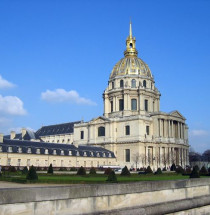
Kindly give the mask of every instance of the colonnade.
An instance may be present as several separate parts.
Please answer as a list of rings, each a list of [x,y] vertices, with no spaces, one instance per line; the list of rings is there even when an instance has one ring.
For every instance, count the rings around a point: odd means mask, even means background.
[[[175,138],[181,139],[185,139],[185,124],[181,122],[173,120],[163,119],[158,119],[158,134],[160,137]]]
[[[188,153],[189,155],[189,151],[187,148],[175,147],[166,147],[160,146],[162,147],[156,146],[157,147],[149,146],[145,146],[145,156],[143,162],[142,160],[143,167],[144,165],[146,166],[150,165],[156,167],[169,167],[174,163],[175,165],[179,165],[183,167],[184,167],[189,164],[189,158]]]

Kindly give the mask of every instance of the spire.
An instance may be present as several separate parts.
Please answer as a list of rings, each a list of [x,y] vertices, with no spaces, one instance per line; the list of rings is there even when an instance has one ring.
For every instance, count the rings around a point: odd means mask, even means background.
[[[126,50],[124,52],[125,57],[127,57],[132,56],[137,57],[138,52],[135,47],[135,41],[136,43],[135,37],[132,36],[132,24],[130,19],[129,31],[129,35],[126,40]]]
[[[129,35],[131,39],[132,37],[132,23],[130,19],[130,28]]]

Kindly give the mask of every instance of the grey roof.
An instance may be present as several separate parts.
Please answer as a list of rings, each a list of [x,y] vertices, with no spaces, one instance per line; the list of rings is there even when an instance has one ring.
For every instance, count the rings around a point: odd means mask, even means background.
[[[46,136],[53,135],[63,134],[72,133],[74,132],[74,124],[80,123],[82,121],[75,121],[77,122],[72,122],[60,124],[45,126],[42,127],[35,133],[36,137]]]
[[[3,143],[0,143],[0,146],[2,150],[2,152],[8,152],[8,148],[12,146],[12,152],[10,153],[19,153],[18,150],[20,147],[22,151],[21,153],[27,153],[29,147],[31,150],[31,154],[37,154],[37,149],[40,149],[40,154],[45,154],[45,149],[48,149],[48,153],[49,155],[53,155],[53,151],[56,150],[56,155],[69,156],[75,156],[96,157],[100,157],[115,158],[115,157],[114,153],[101,147],[85,146],[79,146],[78,148],[71,144],[57,144],[53,143],[37,142],[21,140],[9,139],[4,138]],[[71,151],[72,155],[69,155],[69,151]],[[63,150],[63,155],[61,153]]]
[[[39,139],[34,132],[28,129],[26,129],[26,133],[22,138],[22,133],[19,133],[15,134],[15,135],[14,139],[19,140],[28,140],[35,139]],[[4,138],[6,139],[10,139],[10,135],[5,135]]]

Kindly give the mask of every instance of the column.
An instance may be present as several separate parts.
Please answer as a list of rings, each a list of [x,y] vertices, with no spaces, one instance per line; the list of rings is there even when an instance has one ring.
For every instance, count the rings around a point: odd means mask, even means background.
[[[174,129],[173,120],[171,120],[172,124],[172,134],[171,132],[173,138],[174,136]]]
[[[114,95],[113,100],[113,110],[115,113],[116,109],[116,97]]]

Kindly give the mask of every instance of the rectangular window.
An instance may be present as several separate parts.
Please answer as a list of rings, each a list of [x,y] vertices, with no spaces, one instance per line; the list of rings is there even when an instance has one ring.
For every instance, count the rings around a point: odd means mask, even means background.
[[[148,111],[148,100],[145,100],[145,111]]]
[[[27,159],[27,166],[30,166],[30,159]]]
[[[113,112],[113,101],[109,102],[111,103],[111,112]]]
[[[149,126],[146,126],[146,134],[149,135]]]
[[[12,165],[11,164],[11,160],[12,159],[8,158],[7,163],[8,166]]]
[[[17,166],[20,166],[21,162],[21,159],[18,159]]]
[[[125,149],[125,160],[126,162],[130,162],[130,149]]]
[[[126,135],[130,135],[130,126],[126,125],[128,126],[125,126],[125,131]]]
[[[81,131],[80,134],[81,139],[84,139],[84,131]]]
[[[133,110],[137,110],[137,100],[135,99],[131,99],[131,109]]]
[[[123,111],[124,109],[124,100],[123,99],[119,99],[119,111]]]
[[[114,89],[114,82],[112,82],[112,89]]]

